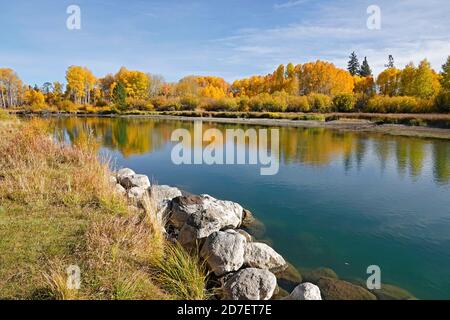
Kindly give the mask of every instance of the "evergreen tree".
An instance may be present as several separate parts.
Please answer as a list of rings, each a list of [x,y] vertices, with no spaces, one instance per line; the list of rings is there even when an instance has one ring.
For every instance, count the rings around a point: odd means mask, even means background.
[[[392,55],[389,55],[388,60],[388,64],[385,65],[386,68],[395,68],[394,61],[394,59]]]
[[[127,93],[124,85],[120,80],[115,86],[113,90],[113,100],[119,110],[124,110],[126,107],[126,101]]]
[[[441,79],[441,84],[444,89],[450,90],[450,55],[447,59],[446,63],[442,66],[443,71],[441,73],[442,78]]]
[[[348,70],[352,76],[353,76],[357,75],[360,68],[360,66],[356,53],[353,51],[349,57],[350,59],[348,63]]]
[[[372,76],[372,71],[368,63],[367,58],[368,57],[365,57],[363,62],[359,71],[359,75],[362,77],[365,77]]]

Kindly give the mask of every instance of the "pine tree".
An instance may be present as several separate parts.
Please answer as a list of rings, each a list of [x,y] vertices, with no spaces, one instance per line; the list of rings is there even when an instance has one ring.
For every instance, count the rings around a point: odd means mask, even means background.
[[[447,59],[446,63],[442,66],[443,71],[441,73],[442,78],[441,79],[441,84],[444,89],[450,90],[450,55]]]
[[[367,58],[368,57],[365,57],[363,62],[359,71],[359,75],[362,77],[367,77],[372,76],[372,71],[368,63]]]
[[[352,76],[353,76],[357,75],[360,68],[360,66],[356,53],[353,51],[349,57],[350,59],[348,63],[348,70]]]
[[[113,90],[113,100],[119,110],[124,110],[126,107],[126,101],[127,93],[124,85],[120,80],[115,86]]]
[[[386,68],[395,68],[394,61],[394,59],[392,55],[389,55],[388,60],[388,64],[385,65]]]

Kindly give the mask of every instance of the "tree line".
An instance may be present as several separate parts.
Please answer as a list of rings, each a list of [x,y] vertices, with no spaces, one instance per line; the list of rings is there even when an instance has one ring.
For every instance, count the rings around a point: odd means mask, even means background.
[[[33,110],[51,110],[70,111],[85,110],[118,112],[132,110],[156,111],[180,110],[235,111],[306,112],[349,112],[356,111],[389,113],[410,112],[450,112],[450,55],[439,73],[434,70],[426,59],[420,62],[418,66],[410,63],[401,69],[396,68],[393,56],[389,56],[385,69],[377,77],[373,76],[367,57],[360,63],[356,53],[352,52],[349,58],[347,70],[342,69],[329,62],[318,61],[295,65],[291,63],[281,65],[272,73],[262,76],[254,76],[228,83],[223,78],[212,76],[188,76],[175,83],[166,82],[162,76],[122,67],[117,73],[98,78],[88,68],[80,66],[70,66],[66,72],[66,83],[48,82],[39,87],[24,84],[14,70],[7,68],[0,68],[0,107],[12,109],[27,108]]]

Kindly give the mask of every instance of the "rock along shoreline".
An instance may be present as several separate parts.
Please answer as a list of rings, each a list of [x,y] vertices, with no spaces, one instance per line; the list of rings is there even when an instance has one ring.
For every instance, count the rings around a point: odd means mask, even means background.
[[[315,269],[302,277],[298,271],[270,246],[255,239],[264,227],[251,212],[243,208],[240,204],[230,201],[217,199],[207,194],[193,195],[171,186],[151,184],[148,176],[139,174],[128,168],[122,168],[109,178],[117,193],[127,197],[129,204],[140,209],[151,207],[150,214],[155,214],[158,222],[162,225],[165,236],[169,241],[179,244],[189,252],[198,252],[201,260],[203,259],[210,273],[208,285],[213,290],[215,299],[230,300],[268,300],[272,299],[295,300],[344,300],[409,299],[415,298],[407,292],[399,288],[390,286],[390,291],[371,292],[361,285],[338,279],[333,270],[324,268]]]

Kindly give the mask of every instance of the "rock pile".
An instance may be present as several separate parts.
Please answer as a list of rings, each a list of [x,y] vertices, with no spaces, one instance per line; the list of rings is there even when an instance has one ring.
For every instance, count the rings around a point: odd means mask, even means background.
[[[126,168],[118,171],[115,177],[111,177],[111,183],[115,183],[115,189],[119,194],[126,195],[129,200],[130,205],[140,208],[144,208],[151,198],[156,209],[156,215],[167,231],[167,237],[179,243],[188,251],[198,249],[201,257],[222,286],[220,299],[239,300],[267,300],[272,298],[279,290],[276,277],[288,269],[288,264],[283,257],[267,244],[253,241],[253,237],[245,230],[260,230],[264,227],[256,220],[250,212],[235,202],[216,199],[209,195],[184,195],[179,189],[168,186],[152,185],[148,177],[144,175],[136,174],[133,170]],[[286,299],[295,300],[321,300],[320,289],[316,285],[309,283],[303,283],[298,285]]]

